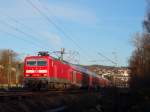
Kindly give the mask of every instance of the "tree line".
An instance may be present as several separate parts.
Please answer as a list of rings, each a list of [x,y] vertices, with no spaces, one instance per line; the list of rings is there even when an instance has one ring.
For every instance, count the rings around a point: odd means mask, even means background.
[[[148,8],[146,17],[144,21],[143,20],[144,31],[141,33],[137,33],[134,38],[133,41],[135,48],[129,61],[129,65],[131,69],[131,74],[130,87],[133,89],[139,89],[150,88],[150,8]],[[150,6],[148,3],[149,7],[150,7]]]
[[[10,86],[14,84],[18,84],[22,83],[23,77],[23,62],[21,62],[21,60],[19,58],[17,53],[12,50],[8,49],[4,49],[0,50],[0,84],[2,85],[7,84],[11,85]]]

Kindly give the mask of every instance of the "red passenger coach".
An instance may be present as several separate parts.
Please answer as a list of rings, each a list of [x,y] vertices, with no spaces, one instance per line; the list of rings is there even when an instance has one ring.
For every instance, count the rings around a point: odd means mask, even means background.
[[[73,65],[67,62],[59,60],[50,56],[49,56],[48,52],[39,52],[38,56],[29,56],[25,58],[24,65],[24,86],[31,89],[40,89],[59,88],[94,88],[108,86],[109,84],[107,80],[91,72],[86,69],[82,68],[78,66]]]

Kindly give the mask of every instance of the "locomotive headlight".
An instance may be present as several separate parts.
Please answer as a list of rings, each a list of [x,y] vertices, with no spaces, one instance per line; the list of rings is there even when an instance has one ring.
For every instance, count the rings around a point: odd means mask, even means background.
[[[43,76],[47,76],[47,74],[43,74]]]
[[[26,73],[34,73],[34,70],[26,70]]]
[[[29,74],[24,75],[27,77],[28,77],[31,75]]]
[[[47,70],[39,70],[39,73],[47,73]]]

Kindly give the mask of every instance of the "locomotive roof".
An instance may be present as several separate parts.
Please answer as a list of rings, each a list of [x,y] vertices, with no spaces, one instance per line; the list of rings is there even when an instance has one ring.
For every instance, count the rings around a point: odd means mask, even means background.
[[[28,56],[25,58],[51,58],[52,59],[54,57],[48,56]]]
[[[86,74],[91,75],[96,77],[98,75],[96,73],[89,71],[89,70],[78,65],[75,65],[71,64],[71,66],[73,66],[76,70]]]
[[[74,68],[76,70],[83,73],[96,77],[99,76],[95,73],[90,71],[89,70],[78,65],[75,65],[63,60],[62,62],[67,64]],[[25,58],[48,58],[56,60],[60,60],[56,58],[51,56],[28,56]]]

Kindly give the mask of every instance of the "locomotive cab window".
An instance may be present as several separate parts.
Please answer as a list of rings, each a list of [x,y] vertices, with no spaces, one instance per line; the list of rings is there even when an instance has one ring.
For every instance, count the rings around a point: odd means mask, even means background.
[[[37,61],[37,65],[40,66],[46,66],[47,65],[47,61],[41,60],[39,61]]]
[[[36,61],[27,61],[27,65],[30,66],[35,66],[36,65]]]

